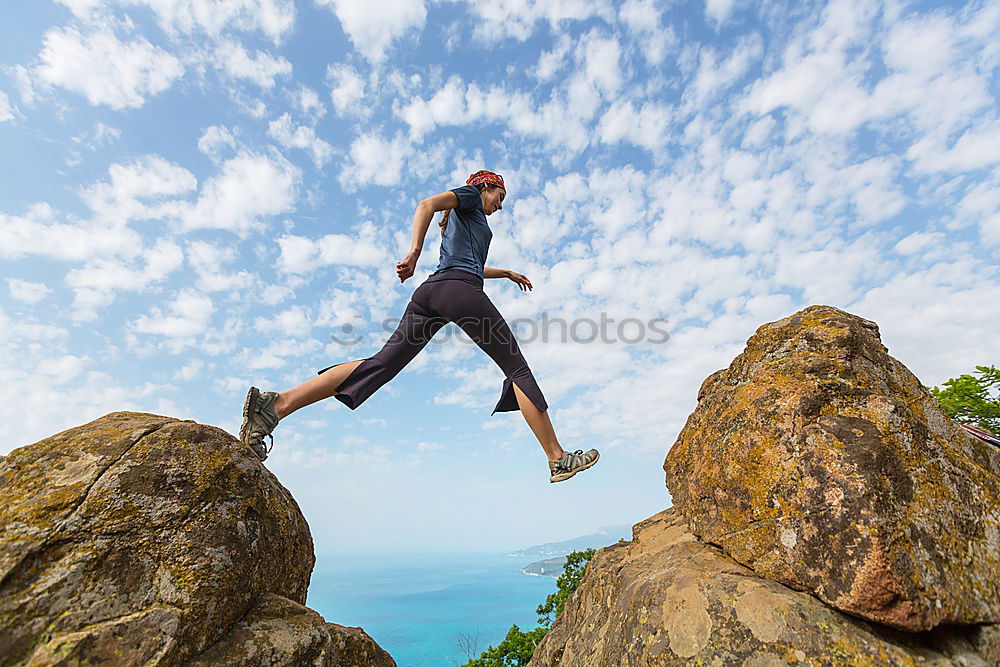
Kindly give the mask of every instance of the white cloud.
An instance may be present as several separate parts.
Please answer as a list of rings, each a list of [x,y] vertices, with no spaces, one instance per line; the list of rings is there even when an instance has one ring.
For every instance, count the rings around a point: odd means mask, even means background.
[[[0,246],[0,257],[15,259],[30,255],[35,255],[68,261],[86,260],[95,257],[121,254],[132,255],[137,247],[141,247],[142,239],[135,231],[115,225],[95,224],[77,221],[63,222],[58,219],[60,215],[45,203],[38,203],[31,206],[24,216],[9,216],[0,212],[0,234],[5,240]]]
[[[252,347],[241,350],[235,359],[240,368],[256,370],[265,369],[279,369],[284,367],[288,364],[287,357],[295,357],[314,356],[322,346],[319,341],[299,332],[298,339],[294,340],[283,337],[278,340],[274,340],[266,345],[256,344]]]
[[[34,76],[46,85],[59,86],[84,95],[92,105],[103,104],[115,109],[140,107],[148,97],[163,92],[185,71],[179,59],[140,37],[130,42],[122,42],[108,28],[101,28],[85,35],[73,27],[51,29],[44,34],[42,51],[39,55],[40,63],[33,71]],[[102,63],[102,67],[94,67],[92,63]]]
[[[641,109],[636,109],[631,102],[619,103],[610,106],[599,122],[596,131],[601,141],[608,144],[612,144],[625,141],[652,151],[661,148],[668,140],[667,130],[672,116],[670,108],[648,101]]]
[[[323,116],[326,112],[326,107],[320,100],[319,94],[313,89],[303,86],[299,90],[294,99],[296,105],[301,112],[312,117],[314,120]]]
[[[331,89],[330,96],[336,112],[341,115],[352,113],[359,113],[364,110],[364,106],[360,104],[365,97],[365,82],[353,67],[345,64],[329,65],[327,71],[327,80]]]
[[[69,338],[69,331],[62,327],[41,323],[35,318],[30,316],[11,320],[4,311],[0,308],[0,348],[4,352],[8,353],[16,350],[15,346],[21,346],[22,353],[36,348],[32,346],[37,342],[47,345],[56,343]],[[0,364],[0,371],[4,368],[4,364]]]
[[[915,161],[915,168],[922,173],[959,172],[984,168],[1000,163],[1000,122],[988,121],[967,130],[957,139],[951,147],[944,145],[945,136],[941,133],[928,135],[914,143],[907,152],[907,157]]]
[[[266,305],[276,305],[294,297],[294,291],[290,288],[284,285],[265,285],[262,290],[258,293],[258,298],[260,302]]]
[[[198,183],[191,173],[157,155],[146,155],[127,163],[113,164],[108,169],[109,179],[80,189],[80,198],[94,214],[90,219],[82,220],[62,215],[46,203],[33,204],[24,216],[10,216],[0,213],[0,231],[7,241],[0,250],[0,255],[12,258],[35,255],[68,261],[94,261],[102,258],[106,260],[92,265],[79,275],[105,274],[123,271],[133,276],[130,262],[110,259],[115,257],[134,258],[142,253],[143,240],[141,235],[127,226],[130,221],[175,218],[189,208],[189,204],[176,198],[193,190]],[[80,278],[79,288],[87,290],[98,286],[89,284],[90,278]],[[93,278],[100,284],[104,279]]]
[[[200,229],[222,229],[236,232],[242,236],[261,224],[261,219],[291,210],[294,206],[301,177],[300,170],[281,156],[271,156],[245,151],[222,164],[219,173],[207,180],[201,190],[198,200],[183,214],[182,225],[185,230]]]
[[[156,335],[178,339],[189,339],[205,332],[215,308],[211,298],[192,289],[184,289],[177,293],[176,297],[167,307],[166,313],[158,306],[151,307],[149,315],[140,315],[131,325],[132,329],[138,333]]]
[[[737,4],[737,0],[706,0],[705,5],[705,12],[709,19],[718,24],[724,23],[730,16]]]
[[[357,50],[366,58],[376,64],[381,63],[386,57],[386,52],[394,41],[411,30],[422,28],[426,17],[426,9],[423,0],[384,0],[375,11],[370,2],[363,0],[316,0],[317,4],[330,8],[336,15],[346,33]]]
[[[656,65],[662,62],[669,50],[677,44],[678,39],[671,28],[663,28],[661,22],[661,14],[654,0],[628,0],[621,5],[619,12],[619,18],[640,43],[644,56],[648,63]]]
[[[339,178],[340,182],[347,188],[370,185],[392,186],[399,184],[404,163],[413,149],[400,135],[388,141],[373,133],[367,133],[356,138],[352,143],[349,150],[349,159],[344,163]]]
[[[274,456],[276,464],[289,466],[294,468],[313,469],[357,470],[382,473],[393,470],[393,461],[399,459],[390,448],[380,445],[372,445],[366,441],[363,446],[357,449],[344,451],[318,447],[306,449],[293,448],[280,451],[276,448]]]
[[[977,223],[979,227],[981,238],[985,244],[995,247],[1000,246],[1000,182],[1000,178],[991,183],[982,183],[972,188],[964,195],[957,208],[957,214],[960,221],[966,224]]]
[[[856,302],[848,305],[850,310],[879,324],[882,339],[892,355],[910,368],[922,382],[932,385],[972,370],[976,364],[991,363],[996,359],[995,310],[983,305],[1000,302],[1000,286],[995,263],[984,263],[964,255],[960,260],[929,263],[912,272],[901,272],[882,284],[866,291]]]
[[[106,0],[58,0],[61,4],[65,5],[78,17],[82,19],[86,19],[90,17],[93,11],[103,5]]]
[[[479,103],[485,96],[475,83],[467,86],[459,77],[451,77],[444,85],[434,92],[429,99],[415,99],[396,112],[409,125],[411,137],[418,138],[433,130],[438,125],[465,124],[473,121],[487,113],[486,106]]]
[[[258,317],[254,324],[255,330],[265,334],[279,334],[284,337],[291,338],[301,338],[310,336],[313,327],[307,310],[299,306],[293,306],[270,318]]]
[[[30,70],[22,65],[16,65],[8,70],[14,79],[23,104],[32,105],[35,99],[36,95],[35,87],[32,78],[32,74]]]
[[[236,248],[232,246],[223,247],[202,241],[191,241],[186,248],[187,261],[194,268],[198,278],[196,285],[198,289],[205,292],[228,291],[249,286],[253,283],[254,278],[251,274],[244,270],[233,273],[227,273],[223,271],[223,266],[237,258]]]
[[[238,144],[234,134],[227,128],[217,125],[212,125],[205,129],[198,141],[198,147],[200,151],[217,162],[222,156],[224,149],[235,150]]]
[[[654,0],[627,0],[619,6],[619,19],[631,30],[635,32],[643,32],[653,30],[660,26],[660,13]]]
[[[144,5],[154,12],[162,29],[170,34],[190,34],[199,30],[213,36],[220,36],[228,27],[245,31],[261,30],[276,43],[295,25],[295,8],[292,0],[226,0],[222,2],[215,0],[117,0],[124,5]],[[72,4],[86,5],[95,4],[101,0],[71,0]]]
[[[913,232],[902,239],[894,246],[893,250],[898,253],[905,255],[911,255],[922,254],[932,249],[937,246],[943,246],[945,239],[944,235],[938,232]]]
[[[166,278],[181,267],[183,262],[183,252],[179,246],[167,239],[160,239],[151,247],[142,251],[140,255],[142,266],[137,266],[138,262],[101,258],[91,260],[82,267],[70,270],[66,276],[66,284],[75,291],[74,318],[78,320],[93,320],[96,316],[96,309],[112,302],[116,291],[142,291],[155,284],[163,282]]]
[[[90,129],[73,136],[71,140],[83,148],[93,151],[99,148],[111,145],[121,138],[121,130],[101,122],[97,122]]]
[[[176,215],[179,210],[175,197],[188,193],[197,187],[197,179],[190,172],[158,155],[146,155],[127,163],[112,164],[108,170],[110,182],[100,182],[81,190],[80,197],[100,220],[122,223],[132,220],[156,219]],[[153,200],[152,205],[141,200]]]
[[[332,159],[333,149],[331,145],[317,136],[314,128],[307,126],[297,126],[293,125],[290,115],[286,113],[269,123],[268,132],[280,145],[286,148],[297,148],[305,150],[312,154],[313,162],[318,170]]]
[[[887,15],[880,18],[888,25],[879,25],[879,4],[871,2],[848,2],[837,0],[827,5],[818,24],[794,37],[785,49],[782,68],[755,83],[743,103],[745,109],[761,114],[785,107],[797,113],[811,132],[845,136],[867,123],[902,116],[908,121],[902,128],[907,135],[925,136],[925,141],[914,148],[914,157],[931,152],[928,148],[944,146],[947,137],[966,125],[977,112],[994,106],[988,79],[979,70],[980,54],[987,50],[989,41],[973,36],[960,51],[953,46],[963,35],[977,35],[945,15],[937,15],[893,22]],[[881,65],[888,72],[882,77],[878,72]],[[881,53],[882,64],[873,59]],[[966,17],[971,24],[978,17]]]
[[[0,91],[0,122],[5,122],[13,119],[14,115],[10,103],[8,96],[2,91]]]
[[[579,72],[567,80],[565,86],[543,102],[536,101],[528,94],[519,90],[511,91],[497,87],[484,90],[474,83],[466,84],[456,77],[452,77],[428,99],[416,98],[411,102],[396,109],[396,114],[410,126],[410,139],[417,140],[441,125],[469,125],[475,123],[505,123],[511,132],[524,137],[542,137],[553,146],[567,148],[575,152],[583,150],[590,142],[589,122],[599,109],[601,100],[599,91],[588,79],[585,73]]]
[[[270,88],[274,86],[276,77],[289,77],[292,72],[292,64],[283,57],[275,57],[266,52],[260,51],[251,52],[235,41],[224,41],[215,49],[214,56],[215,65],[229,76],[235,78],[248,80],[263,88]]]
[[[37,371],[41,376],[46,376],[49,381],[59,385],[63,385],[80,375],[83,370],[88,359],[84,357],[79,357],[67,354],[57,358],[51,358],[40,361],[37,366]]]
[[[206,364],[200,359],[193,359],[180,368],[174,375],[174,379],[187,382],[202,378],[202,371]]]
[[[554,48],[548,51],[544,51],[539,57],[537,64],[531,73],[539,80],[545,82],[552,80],[556,74],[562,70],[567,64],[567,57],[572,46],[572,42],[568,35],[563,34],[559,38]]]
[[[892,217],[901,211],[906,203],[906,199],[894,179],[896,169],[893,160],[884,158],[874,158],[861,163],[843,168],[834,178],[838,183],[827,184],[834,192],[841,190],[852,199],[859,218],[864,224],[873,224]]]
[[[8,287],[11,297],[16,300],[26,303],[36,303],[47,297],[53,291],[43,283],[32,282],[14,278],[8,278]]]
[[[356,235],[328,234],[314,240],[306,237],[288,234],[276,239],[280,249],[278,264],[278,272],[292,274],[307,274],[320,267],[335,264],[349,266],[374,267],[389,264],[389,258],[384,249],[384,242],[377,237],[377,228],[372,222],[366,222],[360,225]]]
[[[4,454],[17,447],[28,444],[67,428],[89,421],[114,410],[149,411],[157,406],[149,401],[157,387],[155,383],[147,382],[131,385],[102,372],[87,369],[99,361],[87,353],[72,353],[66,349],[74,340],[66,329],[40,323],[33,317],[10,318],[0,308],[0,383],[18,388],[21,416],[11,422],[6,443],[0,447],[0,453]],[[59,405],[58,412],[51,409],[53,405]]]
[[[689,90],[696,104],[701,106],[715,95],[738,81],[747,71],[751,65],[763,56],[763,44],[761,39],[756,33],[741,39],[726,59],[719,62],[717,53],[711,49],[701,50],[701,58],[695,81]]]
[[[579,47],[582,54],[586,79],[604,93],[609,96],[615,94],[620,88],[622,84],[622,75],[620,70],[621,52],[621,46],[615,37],[602,37],[595,30],[580,40]]]
[[[881,283],[890,276],[891,264],[877,240],[877,235],[861,236],[849,242],[837,240],[820,249],[812,249],[788,246],[777,251],[773,276],[775,281],[803,291],[803,301],[809,303],[822,303],[844,308],[864,293],[871,282]]]
[[[564,0],[557,2],[545,0],[501,0],[488,4],[473,3],[470,8],[476,15],[474,38],[490,43],[509,37],[523,42],[535,32],[537,22],[546,22],[555,33],[563,22],[576,21],[583,21],[593,17],[601,17],[608,21],[614,14],[612,3],[602,0]]]
[[[899,71],[923,72],[930,78],[947,70],[955,58],[955,43],[957,39],[950,20],[942,16],[925,16],[912,20],[899,22],[894,25],[882,45],[885,63],[893,69]]]

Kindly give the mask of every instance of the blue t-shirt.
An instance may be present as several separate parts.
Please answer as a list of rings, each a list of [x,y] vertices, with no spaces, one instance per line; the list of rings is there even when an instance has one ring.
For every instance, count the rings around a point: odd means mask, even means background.
[[[450,190],[458,196],[458,206],[452,210],[442,237],[439,263],[434,274],[449,269],[462,269],[484,278],[484,269],[492,234],[483,209],[481,196],[477,187],[468,185]]]

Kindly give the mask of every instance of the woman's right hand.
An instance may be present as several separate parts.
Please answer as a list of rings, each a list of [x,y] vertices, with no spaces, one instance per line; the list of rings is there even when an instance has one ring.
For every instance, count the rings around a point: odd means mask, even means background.
[[[402,283],[414,274],[418,258],[419,258],[420,252],[411,250],[404,258],[402,261],[396,263],[396,273]]]

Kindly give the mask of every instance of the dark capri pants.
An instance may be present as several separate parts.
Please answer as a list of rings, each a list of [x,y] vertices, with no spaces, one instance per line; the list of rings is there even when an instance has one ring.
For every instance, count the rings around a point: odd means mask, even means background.
[[[477,275],[460,269],[449,269],[430,276],[415,290],[396,329],[378,353],[366,359],[337,387],[335,397],[353,411],[379,388],[388,382],[417,355],[445,324],[454,322],[489,355],[505,374],[500,398],[492,413],[519,410],[512,384],[516,384],[540,411],[545,411],[548,406],[509,326],[483,290],[483,279]],[[319,374],[342,364],[320,369]]]

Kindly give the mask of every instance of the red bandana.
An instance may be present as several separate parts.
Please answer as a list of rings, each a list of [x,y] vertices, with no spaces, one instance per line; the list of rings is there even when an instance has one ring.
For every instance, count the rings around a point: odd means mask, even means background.
[[[466,184],[475,186],[481,184],[497,186],[506,190],[502,176],[493,172],[485,170],[480,170],[469,177]]]

